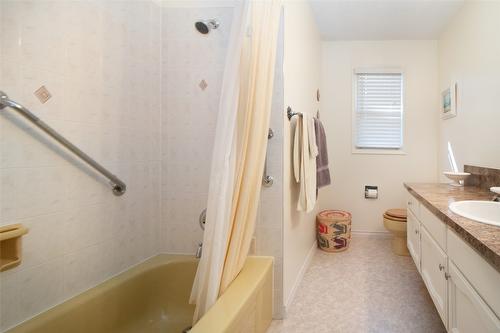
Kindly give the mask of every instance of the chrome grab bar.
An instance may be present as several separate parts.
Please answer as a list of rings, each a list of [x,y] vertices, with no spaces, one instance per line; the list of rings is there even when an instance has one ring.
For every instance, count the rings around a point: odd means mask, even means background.
[[[35,125],[57,141],[68,149],[84,161],[93,168],[109,179],[113,193],[117,196],[123,195],[126,191],[126,184],[113,174],[106,169],[85,153],[45,123],[23,106],[14,101],[10,100],[4,92],[0,91],[0,110],[9,107],[15,110]]]
[[[274,179],[273,177],[267,174],[267,148],[266,151],[265,164],[264,168],[263,181],[262,179],[263,186],[267,187],[271,187],[273,185]],[[270,127],[269,129],[268,134],[268,140],[269,140],[274,136],[274,132],[273,131]]]

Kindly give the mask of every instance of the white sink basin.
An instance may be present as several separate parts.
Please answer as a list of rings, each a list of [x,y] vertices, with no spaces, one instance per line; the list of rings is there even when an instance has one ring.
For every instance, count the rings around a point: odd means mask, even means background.
[[[479,222],[492,225],[500,226],[500,202],[486,201],[457,201],[459,202],[454,202],[449,205],[451,211],[456,214],[473,220]]]

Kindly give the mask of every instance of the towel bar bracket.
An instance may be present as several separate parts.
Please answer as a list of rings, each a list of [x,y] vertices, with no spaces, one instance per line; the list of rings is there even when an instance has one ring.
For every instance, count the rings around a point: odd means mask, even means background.
[[[289,120],[290,121],[293,116],[298,115],[302,115],[302,113],[298,112],[294,112],[290,106],[288,106],[287,109],[287,116]]]

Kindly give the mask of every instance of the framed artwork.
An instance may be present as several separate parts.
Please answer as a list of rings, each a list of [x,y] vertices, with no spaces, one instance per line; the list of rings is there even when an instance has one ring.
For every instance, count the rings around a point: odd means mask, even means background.
[[[457,115],[457,106],[456,104],[457,100],[456,96],[457,90],[457,84],[453,83],[450,87],[444,90],[441,94],[441,114],[443,119],[454,117]]]

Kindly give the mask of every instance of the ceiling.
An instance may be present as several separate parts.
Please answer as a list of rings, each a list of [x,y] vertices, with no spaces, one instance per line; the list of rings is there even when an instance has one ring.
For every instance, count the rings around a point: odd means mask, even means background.
[[[309,0],[311,4],[323,40],[427,40],[437,39],[450,19],[456,14],[464,2],[460,0],[447,1],[443,0],[394,0],[390,1],[384,0]]]

